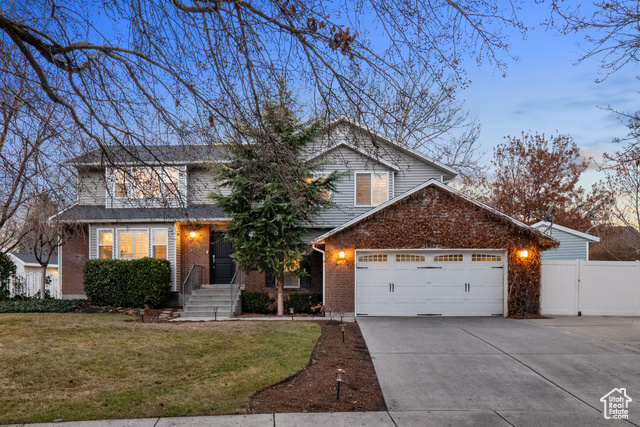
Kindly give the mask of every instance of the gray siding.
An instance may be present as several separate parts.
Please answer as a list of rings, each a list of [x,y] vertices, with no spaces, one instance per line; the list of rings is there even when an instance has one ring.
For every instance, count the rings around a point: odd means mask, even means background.
[[[171,264],[171,272],[172,290],[178,290],[176,281],[178,272],[177,268],[176,233],[176,228],[174,223],[145,223],[127,224],[120,223],[116,224],[91,224],[89,227],[89,259],[98,259],[98,230],[102,230],[109,229],[114,231],[114,245],[113,250],[114,256],[117,252],[117,234],[114,230],[147,230],[149,239],[148,245],[150,255],[152,248],[151,234],[150,230],[155,229],[167,229],[167,258]]]
[[[188,204],[207,204],[212,202],[209,196],[217,187],[214,175],[208,168],[202,167],[191,167],[188,171],[187,189],[188,193]],[[223,194],[228,195],[230,191],[227,189],[222,189]]]
[[[94,169],[82,169],[78,170],[78,177],[77,200],[78,204],[83,205],[105,205],[105,188],[104,173],[103,169],[96,168]]]
[[[551,237],[552,237],[560,242],[560,246],[556,249],[552,249],[541,252],[541,259],[546,260],[588,260],[588,255],[587,244],[588,240],[578,236],[556,229],[551,229]],[[544,231],[546,226],[537,229]]]
[[[389,173],[389,198],[393,195],[394,171],[383,165],[377,164],[371,159],[342,145],[331,151],[323,157],[318,172],[323,173],[330,173],[334,171],[348,171],[347,175],[341,178],[336,185],[336,190],[332,196],[333,206],[321,212],[311,225],[315,227],[331,227],[340,225],[370,210],[372,207],[355,206],[355,173],[364,172]]]

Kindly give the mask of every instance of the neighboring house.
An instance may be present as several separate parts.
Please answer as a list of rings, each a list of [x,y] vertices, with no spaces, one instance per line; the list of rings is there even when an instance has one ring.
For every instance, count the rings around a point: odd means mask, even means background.
[[[11,296],[19,295],[30,296],[39,295],[41,287],[42,268],[33,254],[11,252],[7,254],[16,266],[16,272],[17,280],[12,280],[10,288]],[[46,275],[50,277],[51,281],[45,287],[53,298],[60,298],[62,296],[58,278],[58,259],[57,255],[52,255],[46,270]]]
[[[558,247],[541,253],[541,259],[546,260],[589,260],[589,252],[592,246],[599,242],[600,238],[570,228],[544,221],[541,221],[531,226],[537,229],[552,237],[560,243]]]
[[[331,310],[364,315],[491,315],[535,309],[539,304],[534,282],[539,286],[539,251],[555,245],[555,241],[536,230],[462,194],[447,186],[457,175],[456,171],[418,152],[403,146],[346,118],[341,118],[327,125],[310,149],[306,160],[320,163],[322,174],[337,170],[349,172],[337,182],[331,198],[334,205],[321,213],[309,226],[309,250],[303,264],[310,274],[304,278],[286,277],[286,292],[319,292]],[[73,207],[58,214],[60,220],[83,224],[83,232],[76,233],[61,250],[60,268],[63,298],[83,296],[82,268],[87,259],[157,257],[171,260],[173,290],[178,294],[194,265],[204,266],[202,283],[240,283],[246,290],[275,292],[275,283],[270,276],[256,272],[237,272],[231,256],[232,248],[224,239],[223,232],[229,219],[207,196],[216,188],[215,179],[207,167],[208,162],[225,162],[221,146],[154,146],[91,152],[67,162],[78,169],[78,201]],[[129,154],[134,150],[136,161]]]

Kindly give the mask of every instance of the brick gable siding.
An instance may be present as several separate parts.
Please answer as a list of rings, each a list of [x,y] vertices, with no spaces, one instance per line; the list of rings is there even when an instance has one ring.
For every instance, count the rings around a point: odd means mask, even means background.
[[[534,233],[517,226],[507,219],[447,191],[433,186],[429,186],[341,231],[327,238],[325,242],[327,255],[325,272],[326,290],[326,304],[336,310],[353,312],[355,304],[355,249],[458,249],[462,248],[493,249],[506,249],[508,254],[509,316],[540,314],[540,248],[552,246],[551,242]],[[523,260],[517,257],[517,250],[528,249],[530,256]],[[338,260],[338,252],[345,250],[345,260]]]

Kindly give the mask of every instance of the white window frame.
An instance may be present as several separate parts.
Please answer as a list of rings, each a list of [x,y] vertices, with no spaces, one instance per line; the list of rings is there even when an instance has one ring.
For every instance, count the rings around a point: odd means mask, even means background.
[[[287,286],[286,283],[286,279],[285,281],[285,285],[282,287],[285,289],[300,289],[300,277],[298,276],[294,276],[296,280],[295,281],[296,284]],[[292,274],[293,273],[289,271],[285,271],[284,274],[284,276],[287,276],[287,275],[291,276]],[[284,280],[284,277],[283,276],[283,280]]]
[[[156,258],[157,259],[169,259],[169,249],[168,228],[149,228],[149,235],[150,245],[148,249],[149,256],[155,258],[154,251],[155,246],[165,246],[165,250],[166,256],[165,258]],[[155,238],[154,233],[158,231],[163,232],[165,237],[165,245],[155,245]]]
[[[106,258],[100,258],[100,248],[104,246],[110,246],[106,245],[100,243],[100,236],[101,232],[111,232],[112,238],[111,251],[112,255],[111,259],[115,259],[116,254],[115,249],[116,244],[115,239],[116,239],[114,229],[112,228],[98,228],[96,231],[96,240],[97,244],[96,249],[96,259],[108,259]]]
[[[387,171],[382,172],[368,171],[354,171],[354,207],[374,207],[384,203],[388,201],[389,199],[390,184],[389,179],[389,172]],[[366,174],[370,175],[370,196],[371,204],[358,204],[357,199],[357,175],[363,175]],[[374,204],[373,201],[373,188],[372,175],[386,176],[386,198],[383,202]]]
[[[115,167],[111,169],[111,174],[113,178],[113,183],[111,187],[113,198],[121,200],[126,199],[152,199],[160,197],[177,198],[180,193],[180,181],[181,169],[177,166],[171,166],[161,167],[161,170],[155,167],[147,166],[128,166],[119,168]],[[145,194],[136,195],[135,183],[134,176],[138,169],[141,173],[149,172],[151,177],[159,179],[159,193],[148,198]],[[124,174],[124,183],[126,190],[125,196],[117,196],[116,187],[118,183],[118,173]],[[168,169],[175,171],[176,180],[175,185],[176,194],[172,194],[169,190],[169,175],[167,172]]]
[[[150,230],[147,228],[137,228],[133,229],[123,228],[116,229],[117,245],[117,259],[130,260],[139,259],[144,258],[144,256],[140,258],[135,258],[135,232],[142,232],[146,233],[147,237],[147,250],[146,257],[149,257],[150,244]],[[120,233],[127,232],[132,233],[132,242],[133,258],[128,258],[120,257]]]

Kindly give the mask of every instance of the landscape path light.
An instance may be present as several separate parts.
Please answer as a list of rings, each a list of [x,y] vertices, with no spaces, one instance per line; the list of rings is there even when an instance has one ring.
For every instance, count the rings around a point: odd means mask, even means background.
[[[341,323],[343,323],[344,312],[339,312],[340,320]]]
[[[294,315],[293,317],[294,313],[294,308],[290,308],[290,312],[292,320],[293,321],[294,319]]]
[[[343,369],[339,368],[335,371],[336,376],[337,386],[337,400],[339,400],[340,394],[340,387],[342,380],[342,378],[345,373],[345,372]]]
[[[342,334],[342,341],[344,344],[345,340],[345,324],[342,323],[338,326],[340,326]]]
[[[217,315],[218,307],[216,306],[213,307],[214,313],[214,321],[217,321]]]

